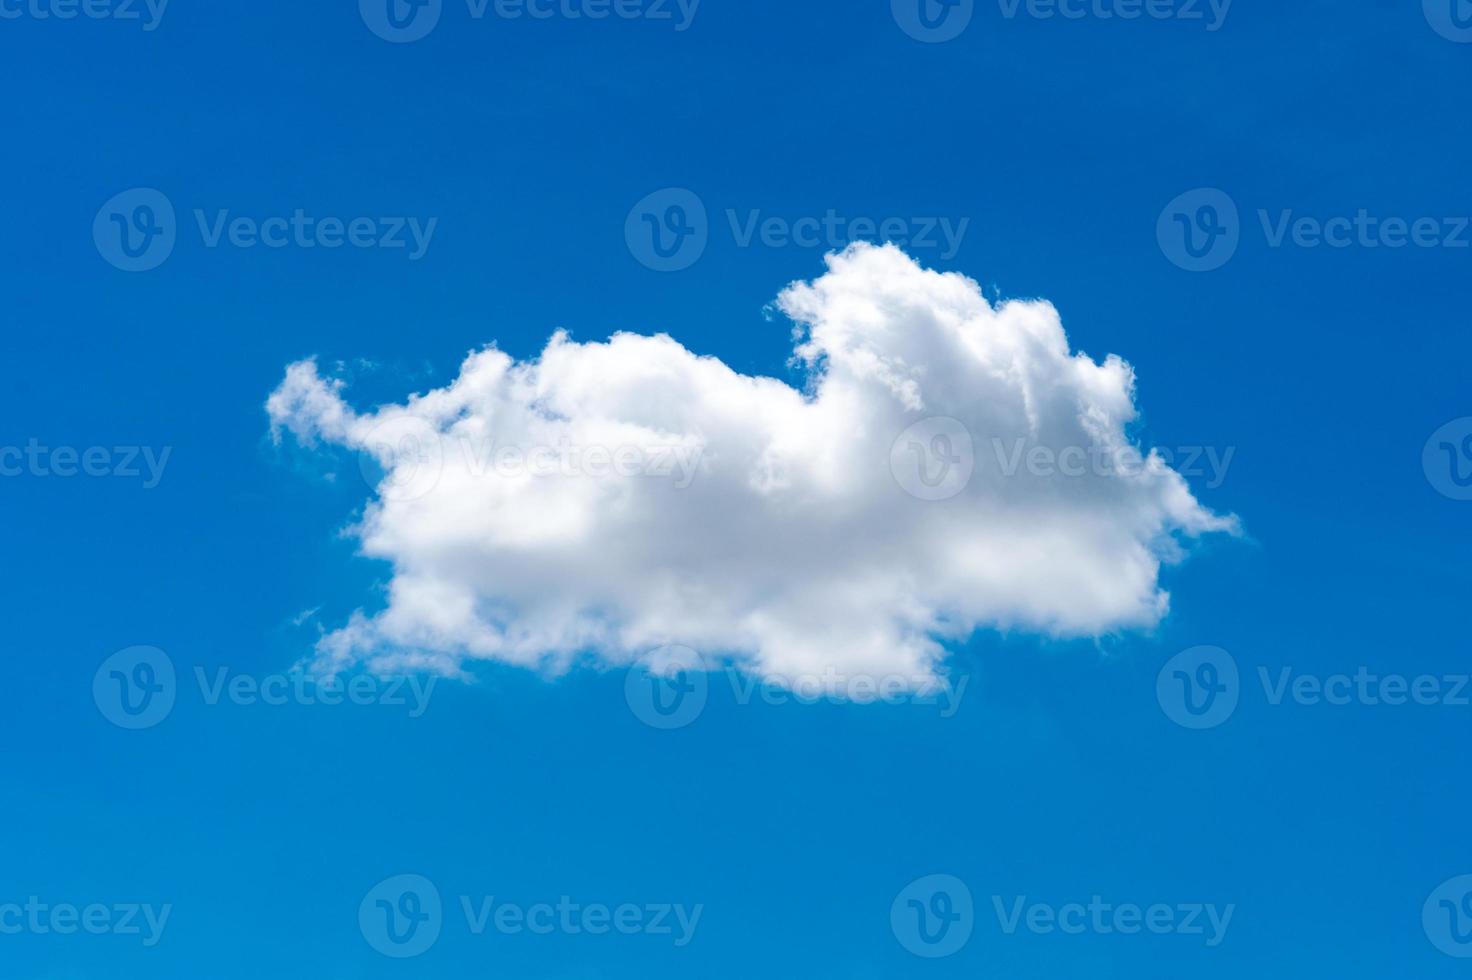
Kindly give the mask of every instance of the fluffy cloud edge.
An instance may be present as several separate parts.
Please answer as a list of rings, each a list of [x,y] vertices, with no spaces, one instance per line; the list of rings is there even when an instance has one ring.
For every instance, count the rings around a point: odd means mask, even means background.
[[[1184,558],[1180,541],[1240,530],[1237,518],[1208,511],[1154,451],[1141,451],[1126,431],[1137,415],[1135,372],[1115,354],[1099,362],[1071,351],[1056,310],[1041,299],[989,304],[975,280],[923,269],[897,248],[859,244],[827,256],[824,276],[786,287],[776,304],[797,326],[794,357],[807,373],[802,391],[773,378],[740,375],[715,358],[694,355],[670,336],[617,333],[606,342],[578,343],[559,331],[536,358],[519,363],[492,345],[470,353],[451,384],[362,414],[347,405],[343,380],[322,376],[313,358],[292,363],[266,403],[273,439],[341,446],[369,457],[385,472],[354,528],[366,554],[395,564],[385,610],[358,613],[318,642],[312,665],[328,673],[363,664],[378,672],[420,670],[461,676],[468,661],[497,660],[558,675],[584,659],[620,666],[667,644],[688,645],[781,684],[796,676],[899,676],[918,689],[934,683],[950,647],[989,627],[1070,638],[1153,628],[1170,609],[1159,570]],[[987,472],[947,499],[923,500],[897,491],[894,452],[900,434],[937,417],[1053,450],[1077,445],[1133,461],[1131,472],[1067,480]],[[620,476],[512,473],[469,469],[465,445],[535,447],[557,442],[698,452],[701,476],[683,488]],[[640,546],[639,536],[657,536],[663,520],[728,565],[717,571],[669,541],[665,551]],[[423,458],[406,479],[405,444],[438,443],[434,485],[414,493]],[[699,517],[715,512],[731,524],[731,537],[708,534]],[[615,558],[589,572],[577,548]],[[521,560],[532,587],[496,569]],[[824,548],[834,549],[834,565],[810,559]],[[762,567],[764,553],[785,567]],[[625,587],[642,574],[647,589]],[[562,576],[565,594],[549,594]]]

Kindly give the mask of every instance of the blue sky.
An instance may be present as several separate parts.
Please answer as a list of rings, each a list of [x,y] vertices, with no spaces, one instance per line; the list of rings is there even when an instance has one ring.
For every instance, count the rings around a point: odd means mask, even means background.
[[[9,677],[0,692],[8,778],[0,782],[0,973],[21,978],[465,977],[1161,977],[1461,975],[1472,913],[1459,746],[1466,730],[1467,471],[1472,469],[1466,99],[1470,11],[1446,3],[1154,5],[1169,16],[1122,19],[1125,0],[1053,8],[995,2],[908,9],[903,2],[628,4],[601,20],[570,0],[543,19],[447,0],[424,37],[395,44],[371,4],[141,5],[63,20],[63,0],[0,0],[5,194],[1,478]],[[457,678],[414,670],[415,686],[365,678],[356,698],[281,679],[355,614],[380,612],[397,569],[350,534],[382,474],[330,440],[273,439],[265,405],[289,365],[314,357],[359,413],[453,383],[467,353],[493,342],[515,360],[535,359],[558,328],[580,343],[659,331],[741,373],[806,384],[777,295],[825,274],[824,252],[880,235],[887,218],[924,267],[971,276],[990,300],[1044,298],[1056,307],[1073,350],[1134,365],[1138,443],[1231,462],[1186,475],[1200,507],[1240,518],[1241,532],[1204,534],[1159,573],[1171,607],[1158,623],[1060,637],[1022,623],[944,642],[954,706],[901,695],[877,704],[750,690],[748,674],[715,670],[688,725],[651,725],[644,678],[590,654],[562,672],[473,657]],[[412,960],[377,924],[415,909],[431,882],[439,931]],[[158,719],[122,710],[114,673],[162,691]],[[639,231],[696,232],[666,272]],[[1118,907],[1157,905],[1168,927],[1121,935]],[[579,908],[544,934],[513,924],[565,898]],[[99,936],[57,928],[56,906],[94,907]],[[1097,897],[1113,909],[1068,932],[1045,923]],[[118,219],[133,243],[173,241],[127,272]],[[589,934],[625,905],[629,930]]]

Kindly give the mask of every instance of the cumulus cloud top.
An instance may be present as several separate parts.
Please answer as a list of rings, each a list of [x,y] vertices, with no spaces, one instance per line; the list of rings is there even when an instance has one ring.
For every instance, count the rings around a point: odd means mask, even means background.
[[[364,413],[347,405],[342,382],[322,377],[314,361],[293,363],[267,403],[273,433],[308,445],[333,444],[364,454],[375,490],[354,530],[365,554],[393,562],[386,607],[324,634],[315,653],[320,670],[430,668],[450,673],[485,658],[556,671],[587,655],[622,664],[664,644],[683,644],[777,682],[796,677],[902,676],[918,688],[933,682],[950,643],[988,626],[1082,637],[1155,624],[1168,609],[1160,567],[1180,557],[1180,540],[1236,526],[1198,504],[1181,475],[1131,442],[1126,426],[1136,417],[1133,370],[1112,354],[1101,363],[1071,350],[1056,309],[1043,301],[989,303],[974,280],[928,271],[893,246],[856,245],[828,257],[824,276],[786,288],[777,306],[798,325],[795,355],[808,377],[804,391],[772,378],[745,376],[666,337],[618,334],[605,343],[579,343],[556,333],[537,359],[520,363],[492,347],[471,354],[448,386]],[[1039,447],[1061,464],[1044,470],[1019,461]]]

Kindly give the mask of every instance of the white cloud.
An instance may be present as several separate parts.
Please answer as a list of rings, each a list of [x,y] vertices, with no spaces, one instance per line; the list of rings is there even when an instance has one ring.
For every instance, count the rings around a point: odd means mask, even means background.
[[[393,562],[386,609],[354,615],[316,647],[318,669],[420,667],[455,673],[468,661],[490,659],[557,671],[583,655],[623,664],[662,644],[681,644],[740,663],[762,677],[903,675],[918,687],[933,679],[950,643],[988,626],[1081,637],[1154,625],[1168,609],[1159,568],[1181,556],[1180,540],[1236,527],[1198,504],[1181,476],[1131,443],[1124,428],[1135,416],[1133,370],[1121,359],[1072,354],[1055,308],[1045,302],[988,303],[974,280],[925,270],[896,248],[857,245],[829,257],[825,276],[784,290],[777,305],[800,326],[796,356],[808,372],[808,390],[737,373],[715,358],[697,356],[668,336],[617,335],[605,343],[576,343],[559,332],[535,361],[519,362],[491,347],[469,355],[452,384],[361,415],[345,403],[343,383],[321,377],[313,360],[293,364],[267,404],[274,434],[369,453],[387,471],[355,528],[364,554]],[[967,432],[975,445],[974,470],[963,487],[958,467],[928,501],[909,451],[932,446],[928,431],[895,445],[900,433],[935,415],[957,420],[937,450],[962,454]],[[1066,460],[1068,446],[1133,465],[1081,468],[1076,475],[1006,465],[1017,446],[1040,446]]]

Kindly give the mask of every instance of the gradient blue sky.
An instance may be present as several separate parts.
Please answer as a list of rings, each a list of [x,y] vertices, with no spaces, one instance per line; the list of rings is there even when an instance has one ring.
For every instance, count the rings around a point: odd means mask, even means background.
[[[0,688],[0,737],[9,748],[0,793],[0,902],[171,904],[167,933],[153,949],[128,936],[0,935],[0,974],[20,978],[686,977],[1443,977],[1467,972],[1423,930],[1422,905],[1441,882],[1472,871],[1461,748],[1472,707],[1269,704],[1256,672],[1465,674],[1470,504],[1438,492],[1422,469],[1422,447],[1440,425],[1472,414],[1469,248],[1271,247],[1256,215],[1464,218],[1472,213],[1467,122],[1472,47],[1441,36],[1419,3],[1236,2],[1219,30],[1182,20],[1041,19],[981,1],[960,37],[932,45],[907,37],[886,1],[703,2],[688,31],[652,20],[475,19],[455,0],[423,41],[391,45],[368,30],[355,3],[170,4],[156,31],[115,19],[45,20],[0,19],[4,184],[1,445],[173,447],[163,478],[0,478],[7,678]],[[262,404],[291,360],[345,361],[361,406],[448,382],[467,351],[490,341],[528,357],[559,327],[584,340],[660,329],[740,370],[794,380],[787,323],[763,312],[785,283],[821,273],[822,248],[738,246],[723,213],[817,216],[969,218],[960,251],[913,249],[927,266],[966,272],[995,293],[1055,302],[1076,349],[1126,356],[1138,369],[1143,442],[1236,449],[1229,474],[1202,502],[1243,517],[1245,537],[1213,541],[1165,576],[1174,608],[1158,630],[1083,642],[984,634],[953,655],[970,688],[954,718],[920,705],[737,704],[722,681],[696,723],[674,732],[646,727],[627,708],[622,673],[582,670],[553,681],[506,667],[438,685],[422,718],[389,707],[206,705],[191,682],[195,665],[259,677],[286,670],[389,577],[339,533],[368,494],[361,480],[323,481],[320,462],[270,444]],[[703,904],[696,939],[682,949],[660,936],[470,935],[457,908],[460,895],[508,900]],[[204,248],[188,212],[438,217],[429,251]],[[1110,902],[1235,904],[1227,940],[1213,949],[1192,936],[1004,934],[990,897],[1061,904],[1100,895]],[[407,872],[434,880],[448,906],[442,937],[414,961],[380,957],[359,932],[358,905],[377,882]],[[172,715],[147,731],[120,730],[93,703],[93,675],[106,657],[139,643],[164,649],[185,677]],[[690,269],[659,274],[631,256],[623,231],[634,202],[664,187],[691,188],[711,211],[710,247]],[[159,188],[180,212],[178,245],[159,269],[130,275],[99,256],[91,225],[106,200],[136,186]],[[1240,705],[1225,725],[1199,732],[1174,724],[1156,700],[1157,672],[1182,649],[1224,647],[1241,667]],[[1193,188],[1220,188],[1240,210],[1240,247],[1221,269],[1193,274],[1170,262],[1156,238],[1162,208]],[[944,959],[911,956],[891,928],[890,903],[916,878],[959,877],[976,900],[971,941]]]

